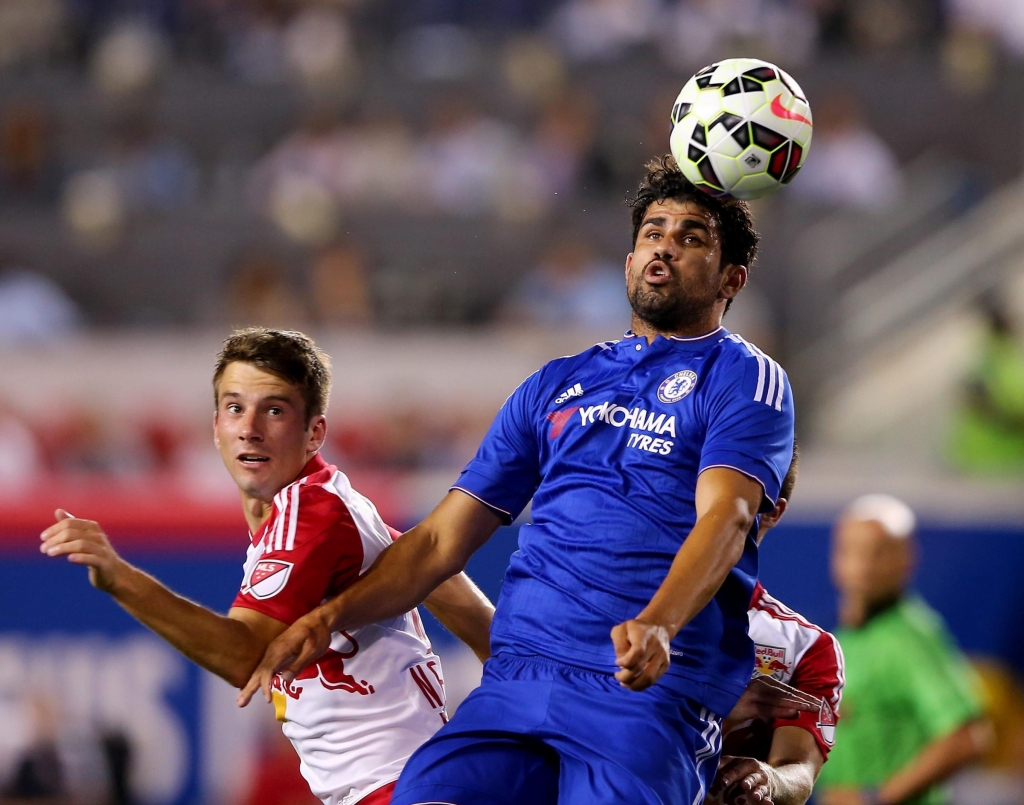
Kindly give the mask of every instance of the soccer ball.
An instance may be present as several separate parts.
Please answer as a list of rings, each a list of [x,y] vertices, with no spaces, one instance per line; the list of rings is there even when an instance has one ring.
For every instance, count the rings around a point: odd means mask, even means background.
[[[773,64],[756,59],[738,58],[717,62],[699,71],[683,87],[672,109],[671,151],[686,178],[700,189],[712,195],[748,200],[768,195],[791,181],[806,159],[812,135],[812,116],[806,97],[793,78]]]

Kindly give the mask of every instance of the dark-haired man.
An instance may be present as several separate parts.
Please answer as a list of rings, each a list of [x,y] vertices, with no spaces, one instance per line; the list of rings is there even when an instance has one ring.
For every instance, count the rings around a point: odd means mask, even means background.
[[[723,725],[725,736],[718,774],[706,800],[709,805],[771,802],[775,805],[803,805],[811,795],[814,783],[832,748],[845,676],[843,655],[836,638],[771,596],[758,581],[749,606],[749,636],[754,643],[756,660],[752,685],[763,679],[789,684],[818,702],[816,709],[773,714],[734,710]],[[800,460],[795,445],[792,461],[781,486],[775,509],[761,516],[757,538],[758,545],[786,512],[795,486]]]
[[[373,568],[349,589],[300,620],[274,642],[240,700],[262,685],[266,696],[278,670],[287,679],[322,652],[332,630],[360,626],[408,609],[461,567],[500,524],[513,521],[532,498],[533,523],[521,530],[492,626],[492,657],[486,664],[482,684],[461,705],[453,720],[413,756],[395,791],[395,805],[444,802],[459,805],[700,803],[714,777],[721,740],[721,715],[728,714],[748,684],[755,653],[746,633],[747,609],[756,578],[756,515],[772,510],[792,454],[794,403],[785,373],[771,358],[721,326],[722,315],[746,282],[758,241],[745,203],[706,197],[685,180],[672,158],[653,161],[632,205],[633,246],[625,265],[626,290],[633,310],[632,330],[623,338],[550,363],[526,380],[506,401],[473,460],[434,512],[382,554]]]
[[[118,556],[98,524],[57,511],[57,523],[42,533],[42,552],[88,566],[91,584],[109,593],[128,612],[198,664],[240,687],[249,677],[269,642],[300,616],[353,583],[393,540],[372,503],[353,489],[345,475],[320,458],[330,386],[330,360],[303,334],[253,328],[234,333],[225,343],[214,372],[214,437],[226,466],[239,489],[251,537],[242,586],[226,617],[182,598]],[[407,758],[446,721],[441,670],[413,606],[374,623],[330,634],[325,653],[303,675],[274,689],[275,709],[300,758],[301,769],[313,792],[329,805],[384,805]],[[488,629],[493,608],[469,580],[460,574],[436,590],[427,606],[482,658],[488,656]]]

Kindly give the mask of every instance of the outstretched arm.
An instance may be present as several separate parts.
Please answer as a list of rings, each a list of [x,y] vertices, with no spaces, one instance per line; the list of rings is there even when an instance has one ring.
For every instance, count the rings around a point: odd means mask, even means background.
[[[665,579],[649,603],[636,618],[615,626],[611,635],[620,669],[615,675],[622,685],[634,690],[642,690],[654,684],[669,667],[669,644],[672,638],[709,603],[742,555],[746,538],[757,514],[764,493],[760,484],[738,471],[715,467],[700,473],[696,488],[696,524],[681,546]]]
[[[979,718],[970,721],[948,734],[938,738],[927,745],[905,766],[898,771],[878,789],[877,798],[880,803],[900,803],[945,780],[965,766],[979,759],[990,746],[992,739],[991,726],[987,719]]]
[[[744,757],[722,757],[712,791],[719,794],[724,805],[772,803],[776,805],[804,805],[810,796],[816,779],[825,760],[813,735],[801,727],[783,726],[775,730],[767,762]]]
[[[71,563],[88,566],[90,581],[94,587],[108,593],[130,614],[196,663],[240,688],[245,683],[270,641],[287,628],[286,624],[251,610],[235,607],[225,617],[174,593],[151,576],[130,564],[117,554],[98,523],[73,517],[63,510],[56,510],[57,522],[41,533],[41,552],[53,557],[66,556]]]
[[[240,706],[247,704],[256,690],[262,688],[268,702],[273,678],[279,671],[288,682],[303,668],[324,652],[334,631],[354,629],[403,614],[419,604],[443,582],[463,570],[471,554],[490,537],[501,523],[499,516],[473,497],[456,490],[450,492],[426,519],[382,552],[369,570],[342,593],[298,620],[270,645],[262,660],[238,698]]]

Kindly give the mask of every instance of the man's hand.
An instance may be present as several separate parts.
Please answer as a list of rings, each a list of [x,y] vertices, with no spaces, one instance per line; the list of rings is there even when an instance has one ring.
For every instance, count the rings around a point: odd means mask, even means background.
[[[42,532],[40,551],[50,557],[67,556],[69,562],[88,566],[90,583],[96,588],[109,593],[113,592],[118,581],[129,566],[115,551],[97,522],[75,518],[64,509],[57,509],[55,513],[56,523]]]
[[[717,773],[709,795],[718,799],[725,805],[768,805],[772,803],[776,787],[775,780],[775,770],[766,763],[750,758],[743,757],[721,756]]]
[[[822,701],[816,697],[801,691],[769,676],[758,675],[751,680],[740,699],[727,718],[728,723],[733,724],[740,723],[754,719],[784,719],[795,718],[801,712],[819,712]]]
[[[670,663],[670,635],[665,627],[647,623],[638,619],[624,621],[611,630],[611,637],[616,653],[616,662],[620,669],[614,677],[625,687],[638,692],[651,686],[666,672]]]
[[[272,700],[271,688],[275,675],[280,673],[285,683],[290,683],[301,670],[325,653],[329,647],[332,630],[330,626],[331,620],[320,607],[297,620],[286,630],[270,643],[262,659],[245,686],[238,695],[236,701],[240,707],[245,707],[257,690],[262,689],[264,697],[269,704]]]

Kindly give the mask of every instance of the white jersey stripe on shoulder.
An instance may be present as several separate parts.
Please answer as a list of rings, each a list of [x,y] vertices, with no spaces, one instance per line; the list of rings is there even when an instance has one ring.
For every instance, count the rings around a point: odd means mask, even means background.
[[[775,395],[777,369],[777,365],[773,360],[766,358],[769,365],[769,381],[767,391],[764,400],[766,404],[771,405]]]
[[[294,549],[298,520],[300,483],[292,485],[287,535],[285,545],[285,550],[290,551]]]
[[[736,334],[730,334],[729,338],[735,342],[744,346],[748,351],[758,362],[758,380],[753,399],[758,402],[763,402],[765,384],[766,366],[765,368],[766,357],[756,348],[740,336]]]
[[[779,385],[774,406],[775,410],[780,411],[782,410],[782,404],[784,388],[785,386],[786,376],[780,366],[779,369]]]

